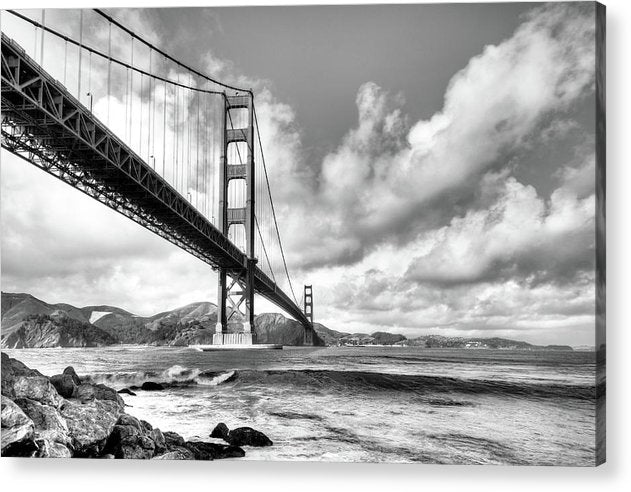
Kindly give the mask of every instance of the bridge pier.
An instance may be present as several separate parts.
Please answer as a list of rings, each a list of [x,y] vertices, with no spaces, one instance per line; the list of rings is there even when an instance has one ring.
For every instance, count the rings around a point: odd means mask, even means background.
[[[257,260],[255,256],[255,190],[253,94],[248,92],[246,95],[224,96],[223,133],[222,153],[220,158],[219,215],[219,228],[227,237],[232,229],[244,228],[246,262],[240,269],[219,268],[217,322],[213,343],[217,345],[253,345],[255,276]],[[229,203],[228,191],[229,183],[234,180],[244,190],[245,200],[244,207]],[[243,142],[247,145],[246,162],[241,162],[241,153],[237,150],[240,162],[231,162],[229,158],[229,147]],[[232,110],[247,110],[247,126],[243,128],[233,128]]]
[[[313,345],[313,304],[312,285],[305,285],[304,288],[303,298],[304,300],[304,313],[310,324],[310,327],[305,327],[304,336],[304,345]]]

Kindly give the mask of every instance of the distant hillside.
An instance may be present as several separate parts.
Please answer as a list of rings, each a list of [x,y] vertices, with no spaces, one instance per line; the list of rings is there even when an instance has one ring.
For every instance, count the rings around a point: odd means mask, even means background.
[[[319,323],[314,323],[314,327],[319,337],[324,341],[325,345],[330,346],[339,345],[339,340],[344,337],[350,335],[349,333],[341,332],[331,329],[330,329]]]
[[[373,344],[384,345],[390,345],[398,343],[403,342],[408,339],[404,336],[399,334],[395,334],[386,332],[376,332],[371,335],[373,339]]]
[[[525,350],[553,350],[572,351],[572,347],[565,345],[553,345],[543,346],[531,344],[526,342],[500,338],[481,338],[449,337],[437,335],[428,335],[407,339],[404,335],[385,332],[376,332],[371,334],[357,333],[352,334],[326,329],[319,332],[328,345],[353,346],[380,345],[412,346],[428,348],[457,348],[480,349],[502,349]]]
[[[217,319],[217,306],[208,302],[199,302],[147,317],[138,316],[113,306],[101,305],[78,308],[68,304],[49,304],[28,294],[2,292],[2,309],[1,348],[58,347],[83,347],[108,345],[120,343],[182,346],[212,343]],[[525,342],[499,338],[474,338],[427,335],[411,339],[399,334],[384,332],[375,332],[371,334],[339,332],[315,322],[316,338],[313,345],[381,345],[414,346],[430,348],[510,349],[519,350],[572,350],[570,346],[560,345],[539,346]],[[266,313],[256,316],[253,330],[258,343],[274,343],[286,345],[302,345],[304,334],[300,323],[276,313]]]
[[[407,346],[417,346],[429,348],[454,348],[487,349],[537,350],[554,350],[573,351],[572,347],[565,345],[553,345],[543,346],[531,344],[526,342],[500,338],[496,337],[490,338],[447,337],[438,335],[427,335],[416,338],[402,341],[396,345]]]
[[[2,293],[2,316],[1,347],[6,348],[54,347],[79,347],[109,345],[119,343],[185,346],[196,344],[211,344],[217,319],[216,305],[208,302],[193,303],[186,306],[147,317],[137,316],[117,307],[104,305],[78,308],[68,304],[49,304],[28,294]],[[304,334],[300,324],[279,314],[261,314],[256,317],[253,330],[258,343],[277,343],[285,345],[302,345]],[[324,345],[324,341],[317,335],[314,345]],[[328,328],[319,325],[324,331]]]
[[[376,332],[372,334],[358,333],[349,333],[332,330],[325,328],[324,330],[316,325],[316,330],[321,337],[325,340],[327,345],[392,345],[406,340],[406,336],[385,332]]]
[[[1,297],[2,319],[2,332],[6,333],[19,324],[28,316],[33,315],[51,315],[57,311],[63,312],[70,318],[83,322],[89,322],[89,316],[86,316],[81,310],[66,304],[48,304],[28,294],[18,293],[3,293]]]
[[[38,348],[61,347],[90,347],[111,345],[117,343],[117,339],[108,333],[90,324],[71,318],[63,311],[56,311],[52,314],[35,314],[26,316],[23,321],[14,325],[5,332],[3,327],[1,344],[2,348]]]

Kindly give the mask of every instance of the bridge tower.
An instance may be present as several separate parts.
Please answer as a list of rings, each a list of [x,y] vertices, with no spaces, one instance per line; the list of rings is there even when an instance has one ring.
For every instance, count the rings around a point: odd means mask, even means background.
[[[250,91],[247,95],[224,96],[223,133],[223,145],[220,159],[219,190],[219,228],[227,237],[232,230],[240,228],[245,230],[245,247],[246,261],[238,270],[219,267],[217,322],[213,344],[218,345],[251,345],[253,341],[252,331],[254,324],[254,279],[256,263],[254,242],[255,238],[255,186],[253,100],[253,95]],[[229,153],[230,146],[237,146],[241,143],[245,143],[247,148],[245,162],[230,162],[229,155],[235,155],[235,152]],[[236,205],[229,203],[228,187],[241,187],[245,192],[245,203]],[[232,128],[232,120],[241,121],[244,118],[236,118],[233,112],[247,110],[247,126],[242,128]],[[242,320],[242,329],[238,326]],[[231,128],[227,125],[230,120]]]
[[[304,345],[313,345],[313,304],[312,285],[304,285],[304,313],[311,325],[311,329],[305,327],[304,338]]]

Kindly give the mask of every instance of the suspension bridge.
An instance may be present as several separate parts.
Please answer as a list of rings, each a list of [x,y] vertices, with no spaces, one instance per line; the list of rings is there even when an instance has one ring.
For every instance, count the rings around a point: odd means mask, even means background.
[[[1,141],[2,147],[120,213],[207,263],[218,272],[217,322],[213,345],[247,345],[253,343],[255,293],[264,297],[304,325],[304,344],[313,344],[313,306],[311,286],[304,286],[303,303],[297,300],[288,269],[275,210],[253,91],[222,83],[182,63],[100,9],[67,11],[4,11],[1,57]]]

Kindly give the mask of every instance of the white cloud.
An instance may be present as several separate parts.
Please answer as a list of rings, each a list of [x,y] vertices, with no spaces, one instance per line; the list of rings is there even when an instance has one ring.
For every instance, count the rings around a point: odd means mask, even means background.
[[[569,190],[560,187],[553,193],[549,203],[538,197],[533,187],[522,185],[513,178],[508,178],[503,183],[500,197],[490,208],[482,210],[471,210],[463,217],[454,217],[449,225],[426,234],[422,239],[432,246],[429,251],[413,261],[407,273],[408,277],[418,282],[451,283],[465,283],[497,278],[519,276],[536,278],[543,277],[572,277],[577,271],[592,268],[595,243],[595,195],[580,200]]]
[[[407,121],[401,110],[402,98],[390,95],[373,83],[363,84],[357,96],[358,126],[348,133],[339,147],[324,158],[316,211],[304,210],[300,217],[326,213],[327,223],[313,222],[322,241],[293,243],[304,259],[305,266],[358,260],[373,244],[392,240],[394,235],[406,235],[426,219],[425,210],[432,209],[438,199],[449,201],[449,194],[462,188],[475,189],[480,176],[491,166],[496,166],[507,153],[524,145],[531,133],[538,130],[544,118],[564,111],[587,94],[593,94],[594,68],[594,32],[593,9],[564,3],[535,9],[509,40],[488,47],[450,80],[442,110],[426,120],[415,123],[408,132]],[[330,244],[339,242],[339,248]]]

